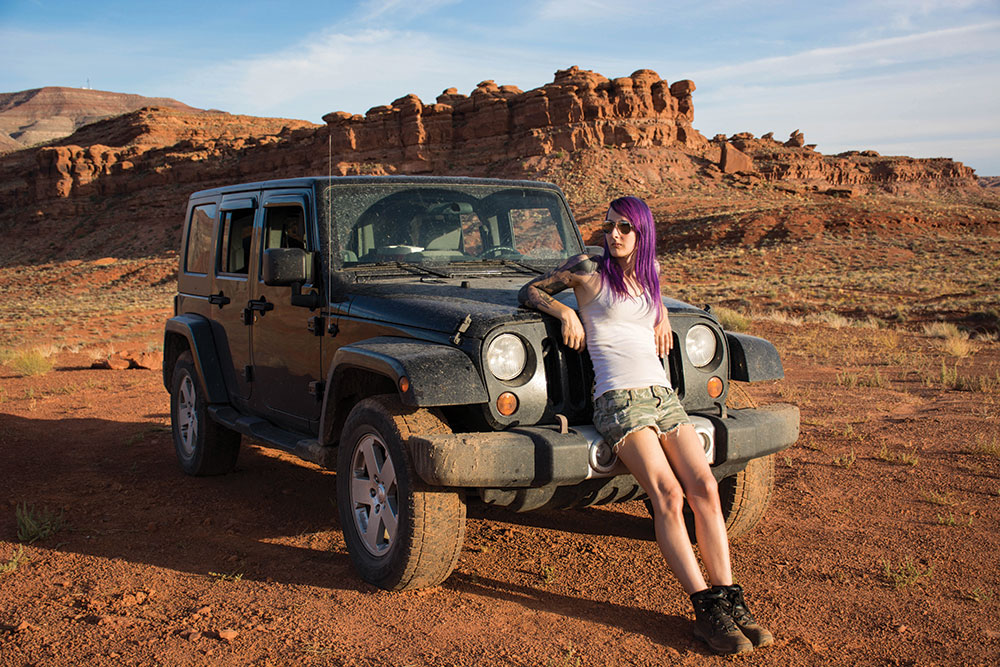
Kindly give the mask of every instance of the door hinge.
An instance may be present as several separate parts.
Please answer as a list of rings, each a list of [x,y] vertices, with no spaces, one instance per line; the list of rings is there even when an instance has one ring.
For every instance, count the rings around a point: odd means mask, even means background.
[[[252,365],[245,365],[243,369],[243,375],[244,379],[248,382],[252,382],[254,378],[254,373]]]
[[[471,314],[467,314],[462,322],[457,327],[451,340],[454,345],[459,345],[461,340],[461,336],[469,327],[472,321]]]
[[[308,390],[310,394],[316,396],[317,400],[322,400],[325,390],[325,381],[313,381],[308,384]]]
[[[308,330],[315,336],[324,336],[324,316],[313,316],[308,319],[307,324]]]

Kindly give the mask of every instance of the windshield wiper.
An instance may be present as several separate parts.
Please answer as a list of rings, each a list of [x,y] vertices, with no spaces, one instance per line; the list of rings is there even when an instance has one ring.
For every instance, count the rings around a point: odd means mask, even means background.
[[[538,274],[543,274],[547,272],[534,266],[521,262],[507,259],[503,259],[502,262],[505,266],[513,266],[525,269]]]
[[[396,269],[404,271],[411,274],[424,276],[431,275],[436,277],[447,278],[453,277],[451,273],[431,269],[421,265],[396,261],[386,261],[384,262],[362,263],[352,267],[361,273],[368,269],[372,270],[366,277],[384,273],[384,269]]]

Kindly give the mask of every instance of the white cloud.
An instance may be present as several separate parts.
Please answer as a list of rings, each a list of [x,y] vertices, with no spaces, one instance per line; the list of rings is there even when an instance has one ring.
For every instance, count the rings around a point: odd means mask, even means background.
[[[292,48],[243,60],[235,60],[195,72],[171,85],[171,90],[203,90],[202,98],[192,100],[188,93],[183,100],[193,105],[255,115],[285,115],[319,122],[323,114],[337,110],[363,114],[370,107],[390,102],[409,93],[415,93],[426,103],[432,103],[445,88],[455,87],[467,95],[480,80],[492,78],[503,84],[516,79],[530,82],[531,88],[551,81],[551,69],[529,53],[509,53],[501,46],[491,46],[421,33],[384,29],[351,33],[329,31],[310,37]]]
[[[697,83],[744,78],[783,81],[798,78],[837,75],[847,71],[889,67],[899,65],[934,62],[950,58],[1000,53],[1000,20],[984,24],[965,26],[841,46],[812,49],[790,55],[760,59],[693,72],[691,76]]]
[[[391,21],[398,24],[426,14],[432,13],[444,7],[456,4],[462,0],[367,0],[359,5],[354,20],[364,24],[372,24],[376,22]]]

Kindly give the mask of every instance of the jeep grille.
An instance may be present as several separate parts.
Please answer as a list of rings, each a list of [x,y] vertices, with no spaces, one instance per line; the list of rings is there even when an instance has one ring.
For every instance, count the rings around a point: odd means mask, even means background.
[[[549,405],[552,414],[564,414],[571,423],[589,423],[592,416],[591,394],[593,387],[593,373],[590,358],[586,353],[579,353],[559,343],[550,336],[542,342],[543,361],[546,377]]]

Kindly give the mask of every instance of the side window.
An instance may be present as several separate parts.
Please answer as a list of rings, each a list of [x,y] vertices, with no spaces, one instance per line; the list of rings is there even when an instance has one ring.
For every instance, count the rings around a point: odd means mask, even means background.
[[[306,235],[304,211],[301,206],[275,206],[266,208],[265,226],[264,249],[277,248],[292,248],[309,249]]]
[[[185,272],[207,274],[210,268],[212,251],[211,242],[216,210],[215,204],[205,204],[194,207],[192,213],[185,252]]]
[[[222,273],[241,274],[246,275],[248,271],[254,218],[254,209],[224,210],[222,221],[223,235],[221,247],[224,251],[219,255],[218,270]]]

